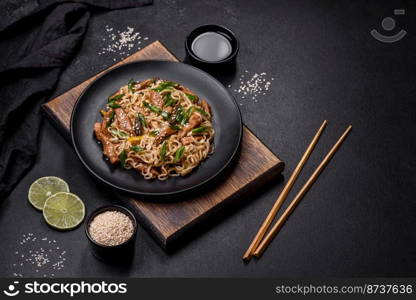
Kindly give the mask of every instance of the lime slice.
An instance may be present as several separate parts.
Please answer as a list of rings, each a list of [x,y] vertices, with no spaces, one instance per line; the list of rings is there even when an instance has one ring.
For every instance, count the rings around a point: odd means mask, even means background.
[[[28,195],[28,199],[31,204],[38,210],[42,210],[45,202],[47,198],[59,192],[69,192],[69,188],[67,183],[60,178],[51,176],[49,177],[43,177],[38,179],[32,183],[29,189]]]
[[[78,226],[83,220],[85,216],[85,207],[83,201],[79,197],[74,194],[66,192],[60,192],[53,195],[46,200],[43,210],[43,215],[46,222],[51,226],[57,229],[63,230],[67,230],[72,229]]]

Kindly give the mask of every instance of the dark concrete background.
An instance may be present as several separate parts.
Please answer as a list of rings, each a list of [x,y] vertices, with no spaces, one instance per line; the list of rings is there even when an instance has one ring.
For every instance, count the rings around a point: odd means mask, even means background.
[[[13,276],[15,253],[23,247],[17,242],[23,234],[30,232],[57,240],[67,252],[65,269],[55,272],[56,276],[212,277],[385,276],[416,276],[416,207],[415,200],[416,172],[415,106],[416,86],[414,82],[416,71],[414,2],[406,1],[212,1],[155,1],[154,5],[142,8],[95,13],[81,48],[62,76],[55,94],[59,94],[113,63],[113,58],[121,59],[115,54],[97,56],[103,46],[102,37],[106,35],[105,24],[120,30],[130,25],[149,38],[146,43],[159,39],[181,60],[184,56],[184,38],[194,27],[206,23],[219,23],[231,28],[240,39],[241,46],[235,78],[230,81],[233,90],[242,71],[264,72],[275,78],[268,95],[260,98],[258,103],[246,101],[236,94],[237,101],[244,104],[241,108],[244,121],[286,164],[284,179],[258,191],[241,207],[235,209],[175,252],[166,254],[141,227],[138,232],[135,258],[129,266],[107,265],[95,260],[91,253],[82,227],[70,232],[57,232],[47,227],[40,214],[26,202],[29,184],[39,177],[49,175],[61,176],[85,202],[89,213],[97,207],[117,200],[95,182],[84,169],[69,145],[48,122],[43,125],[38,162],[7,199],[0,204],[0,276]],[[240,258],[316,130],[324,119],[329,119],[329,125],[294,189],[299,189],[330,147],[349,123],[354,129],[344,145],[293,214],[261,260],[245,265]],[[380,23],[383,17],[392,16],[393,8],[406,8],[406,16],[396,17],[398,27],[409,31],[405,39],[393,44],[384,44],[373,39],[369,33],[372,28],[381,29]],[[27,276],[36,276],[34,269],[27,266],[22,271]]]

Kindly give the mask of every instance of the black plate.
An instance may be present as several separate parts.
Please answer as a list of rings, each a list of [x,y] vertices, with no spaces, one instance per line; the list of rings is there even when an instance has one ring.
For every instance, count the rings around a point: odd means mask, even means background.
[[[124,65],[109,71],[94,81],[81,95],[75,105],[71,119],[71,134],[74,147],[78,156],[87,169],[100,180],[113,187],[129,193],[144,195],[166,195],[186,191],[204,184],[219,174],[230,162],[234,156],[239,146],[242,133],[242,123],[239,109],[234,99],[222,84],[208,74],[192,66],[180,63],[164,61],[144,61]],[[215,153],[210,156],[188,175],[184,177],[172,177],[165,181],[153,180],[145,180],[140,173],[134,170],[125,170],[121,166],[112,165],[103,157],[102,146],[97,141],[93,132],[93,123],[102,121],[99,110],[104,108],[108,97],[125,84],[132,78],[138,81],[152,77],[156,77],[177,82],[189,88],[202,98],[207,100],[213,110],[213,125],[216,132],[214,139]]]

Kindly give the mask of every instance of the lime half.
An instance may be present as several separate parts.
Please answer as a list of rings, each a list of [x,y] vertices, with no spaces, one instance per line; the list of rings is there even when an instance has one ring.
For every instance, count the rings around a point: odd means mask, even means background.
[[[63,230],[67,230],[72,229],[78,226],[83,220],[85,216],[85,207],[83,201],[79,197],[74,194],[66,192],[60,192],[54,195],[53,195],[46,200],[43,210],[43,215],[46,222],[51,226],[57,229]]]
[[[60,178],[51,176],[49,177],[43,177],[38,179],[32,183],[29,189],[28,196],[29,201],[36,209],[41,210],[43,209],[46,199],[55,194],[59,192],[69,192],[69,188],[67,183]]]

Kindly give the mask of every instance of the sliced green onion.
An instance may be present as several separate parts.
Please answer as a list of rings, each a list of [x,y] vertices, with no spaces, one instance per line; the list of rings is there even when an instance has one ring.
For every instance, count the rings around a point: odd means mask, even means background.
[[[180,125],[184,125],[188,122],[193,110],[193,107],[190,107],[184,114],[182,118],[180,123],[182,124]]]
[[[182,157],[184,153],[185,148],[186,147],[182,146],[176,151],[174,159],[174,163],[177,163]]]
[[[167,145],[166,141],[164,141],[161,148],[160,155],[162,161],[165,160],[167,149]]]
[[[137,117],[139,120],[143,127],[147,126],[146,120],[143,114],[139,113],[138,112],[138,117]]]
[[[165,111],[163,111],[160,113],[162,117],[166,120],[170,117],[170,114],[167,112]]]
[[[150,132],[149,135],[153,137],[157,136],[159,133],[159,131],[158,130],[154,130]]]
[[[124,150],[120,153],[119,158],[120,162],[122,167],[125,167],[125,163],[127,158],[127,154],[125,150]]]
[[[197,99],[198,101],[198,97],[194,95],[186,93],[185,93],[189,100],[192,100],[190,101],[195,102]]]
[[[161,113],[162,111],[159,107],[152,105],[145,101],[143,101],[143,105],[150,110],[156,113]]]
[[[131,150],[135,152],[141,152],[145,150],[141,147],[136,145],[134,146],[133,147],[132,145]]]
[[[109,115],[109,118],[106,124],[106,127],[109,127],[113,121],[114,120],[115,112],[112,110]]]
[[[179,131],[180,129],[180,127],[176,125],[172,124],[171,126],[170,124],[170,128],[174,130]]]
[[[191,130],[192,134],[196,134],[205,132],[211,127],[207,127],[201,126],[203,127],[199,127]]]
[[[157,106],[152,105],[145,101],[143,101],[143,105],[151,111],[157,113],[161,115],[165,120],[169,118],[170,114],[168,112],[164,111]]]
[[[137,136],[141,136],[143,133],[143,127],[144,127],[139,117],[140,116],[137,116],[134,123],[133,127],[134,133]]]
[[[115,109],[115,108],[119,108],[122,106],[120,105],[117,103],[116,104],[113,100],[113,102],[110,102],[108,105],[109,107]]]
[[[207,117],[209,117],[209,113],[208,113],[204,110],[197,107],[194,107],[195,110],[201,114]]]
[[[176,99],[175,99],[171,97],[171,93],[169,92],[170,93],[166,93],[165,98],[164,105],[165,107],[172,106],[176,103]]]
[[[132,79],[130,79],[128,83],[128,91],[132,93],[134,93],[135,90],[134,85],[137,83]]]
[[[180,104],[179,106],[177,106],[175,113],[175,119],[173,121],[179,122],[179,124],[182,120],[184,116],[183,108]]]
[[[124,93],[120,94],[119,94],[113,97],[110,96],[108,99],[108,102],[114,102],[120,100],[124,95]]]
[[[127,133],[116,128],[109,128],[108,130],[114,135],[121,139],[125,139],[129,137],[129,135]]]
[[[126,133],[122,131],[118,131],[118,134],[117,134],[119,137],[124,139],[128,137],[129,135]]]
[[[164,91],[163,90],[177,86],[177,83],[170,81],[165,81],[161,83],[157,86],[158,87],[151,89],[158,92]]]

